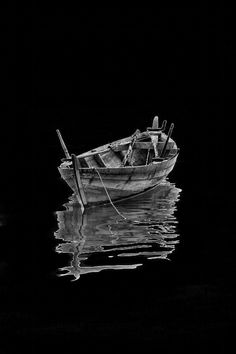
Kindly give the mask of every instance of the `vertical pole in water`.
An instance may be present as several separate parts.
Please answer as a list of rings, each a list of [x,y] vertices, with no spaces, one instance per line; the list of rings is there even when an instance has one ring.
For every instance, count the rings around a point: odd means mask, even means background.
[[[81,179],[79,169],[79,162],[76,156],[77,155],[71,154],[73,167],[74,172],[74,176],[76,185],[77,192],[77,196],[79,200],[79,202],[82,202],[82,205],[85,206],[87,205],[87,199],[85,195],[84,190]]]

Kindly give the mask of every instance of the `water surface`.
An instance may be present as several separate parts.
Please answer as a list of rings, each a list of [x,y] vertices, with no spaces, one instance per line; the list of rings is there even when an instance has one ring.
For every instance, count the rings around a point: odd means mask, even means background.
[[[70,263],[59,269],[59,275],[72,275],[75,281],[82,275],[109,269],[113,270],[134,269],[140,266],[148,260],[155,259],[170,260],[171,256],[180,240],[177,228],[177,220],[175,214],[176,206],[181,190],[174,185],[166,181],[154,189],[136,197],[117,203],[116,206],[123,217],[120,216],[111,205],[107,205],[90,208],[82,212],[79,204],[71,200],[64,205],[64,210],[56,212],[58,223],[58,229],[55,233],[55,237],[60,241],[55,250],[59,253],[65,253],[70,255]]]

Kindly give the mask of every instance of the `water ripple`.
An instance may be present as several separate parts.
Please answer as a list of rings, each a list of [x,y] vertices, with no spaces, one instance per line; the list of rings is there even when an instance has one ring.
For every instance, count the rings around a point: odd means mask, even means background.
[[[58,223],[58,229],[54,234],[56,239],[61,240],[56,249],[57,253],[71,254],[71,260],[69,265],[59,269],[59,276],[72,275],[76,281],[83,274],[98,272],[109,269],[115,270],[126,269],[134,269],[140,266],[148,259],[161,259],[170,260],[169,256],[174,251],[176,246],[179,242],[179,236],[176,229],[177,223],[176,217],[174,214],[176,210],[176,203],[179,199],[180,189],[173,184],[166,182],[152,190],[136,197],[117,203],[116,206],[121,213],[125,216],[127,220],[122,219],[110,205],[89,208],[82,213],[80,205],[76,204],[71,200],[64,205],[65,210],[56,212]]]

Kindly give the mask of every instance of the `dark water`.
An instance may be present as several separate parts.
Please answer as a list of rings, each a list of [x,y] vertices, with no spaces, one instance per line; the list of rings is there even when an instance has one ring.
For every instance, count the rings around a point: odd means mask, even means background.
[[[31,202],[24,204],[19,203],[14,213],[1,214],[1,328],[3,353],[16,352],[18,345],[32,353],[41,352],[45,348],[70,352],[79,346],[85,352],[93,350],[122,352],[136,350],[151,352],[154,345],[162,349],[191,352],[208,351],[217,346],[223,354],[231,341],[235,315],[234,280],[235,261],[234,248],[235,242],[228,223],[222,223],[220,215],[226,206],[220,198],[199,198],[187,184],[180,189],[178,184],[169,182],[137,197],[115,204],[125,220],[110,206],[102,206],[89,209],[82,214],[79,206],[65,197],[70,194],[68,190],[49,198],[48,203]],[[63,196],[68,200],[55,207],[55,201]],[[63,182],[58,180],[59,185],[63,187]]]
[[[232,79],[235,65],[232,56],[231,9],[181,8],[154,9],[150,8],[81,8],[78,14],[71,9],[67,17],[63,8],[58,7],[49,12],[29,8],[12,23],[13,15],[9,7],[9,21],[2,11],[2,48],[4,63],[1,68],[6,80],[1,98],[1,119],[0,140],[1,148],[0,223],[0,353],[89,352],[129,353],[134,352],[196,353],[229,352],[231,343],[234,349],[235,305],[235,202],[233,196],[235,182],[232,176],[234,161],[231,134],[235,109]],[[169,184],[117,205],[125,220],[109,206],[90,209],[82,215],[79,208],[69,200],[70,191],[60,178],[57,168],[63,156],[55,131],[60,129],[70,153],[80,153],[134,133],[136,129],[144,130],[150,126],[154,115],[175,125],[173,136],[181,150],[176,165],[169,177]]]
[[[170,254],[174,251],[176,246],[179,242],[176,227],[177,221],[174,213],[180,190],[173,185],[166,181],[154,190],[145,193],[138,197],[117,203],[118,210],[122,217],[117,212],[112,205],[96,207],[86,210],[82,213],[80,205],[73,204],[73,200],[65,205],[65,210],[56,212],[59,228],[55,233],[55,238],[64,241],[55,248],[58,253],[71,254],[71,258],[70,265],[59,269],[63,275],[70,275],[77,280],[83,275],[108,269],[115,270],[135,269],[143,264],[146,259],[156,259],[169,260]]]

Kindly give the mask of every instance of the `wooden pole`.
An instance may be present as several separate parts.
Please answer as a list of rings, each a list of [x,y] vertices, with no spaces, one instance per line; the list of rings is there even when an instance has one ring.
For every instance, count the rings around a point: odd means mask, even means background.
[[[167,122],[167,120],[164,120],[161,128],[163,132],[165,130]]]
[[[59,130],[58,128],[56,131],[61,144],[63,150],[67,159],[70,159],[70,155],[63,139]]]
[[[86,206],[87,204],[87,199],[85,195],[84,190],[82,183],[80,174],[79,169],[80,168],[78,159],[77,159],[76,155],[72,154],[71,153],[73,167],[74,173],[75,182],[76,182],[77,193],[80,199],[79,201],[81,200],[83,205]]]
[[[157,147],[158,143],[161,138],[162,131],[165,129],[167,121],[165,119],[163,122],[161,127],[159,127],[159,120],[158,116],[155,116],[153,120],[153,123],[151,128],[147,128],[147,130],[151,139],[153,145],[154,151],[155,156],[154,159],[158,160],[158,152]]]
[[[172,123],[169,129],[167,138],[165,142],[164,146],[160,155],[161,158],[163,158],[165,154],[168,142],[171,135],[174,127],[174,123]]]

